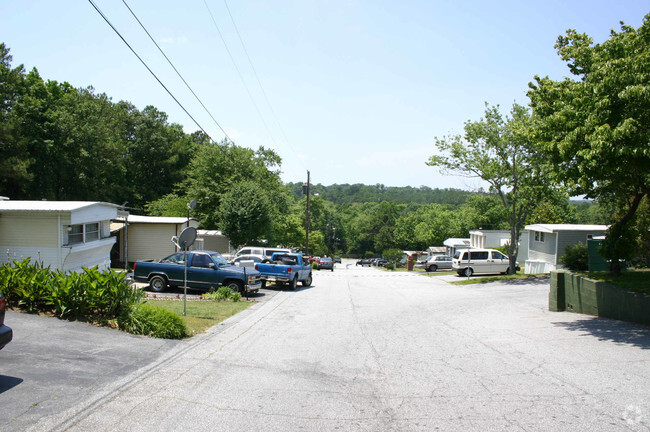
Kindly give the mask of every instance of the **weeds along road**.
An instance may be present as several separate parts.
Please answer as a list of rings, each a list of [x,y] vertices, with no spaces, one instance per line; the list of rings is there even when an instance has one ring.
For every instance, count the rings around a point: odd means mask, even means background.
[[[473,431],[647,431],[650,427],[650,330],[646,327],[567,313],[552,313],[547,310],[548,280],[454,286],[439,278],[337,264],[336,271],[315,272],[313,287],[280,292],[204,334],[169,347],[167,352],[154,361],[90,392],[86,399],[57,414],[52,414],[31,425],[31,430],[120,431],[287,431],[291,430],[410,431],[452,430]]]

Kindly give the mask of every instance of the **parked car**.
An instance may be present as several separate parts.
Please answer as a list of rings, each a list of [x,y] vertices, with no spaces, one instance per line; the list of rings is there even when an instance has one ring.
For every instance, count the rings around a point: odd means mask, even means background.
[[[356,266],[360,266],[358,265],[365,266],[371,266],[372,262],[372,259],[361,259],[356,262]]]
[[[427,272],[434,272],[439,269],[443,269],[448,270],[452,269],[452,257],[448,256],[439,255],[437,256],[431,256],[424,262],[424,267]]]
[[[342,261],[341,257],[335,257],[334,260],[335,263],[342,263]]]
[[[328,269],[332,271],[334,270],[334,263],[332,259],[328,257],[323,257],[318,260],[318,270],[326,270]]]
[[[373,264],[379,267],[385,267],[388,263],[388,261],[384,259],[377,259],[375,263]]]
[[[5,346],[12,340],[13,336],[13,332],[11,328],[5,325],[4,326],[5,311],[7,303],[4,295],[0,292],[0,350]]]
[[[233,265],[243,267],[245,266],[250,268],[254,267],[255,264],[265,262],[270,262],[270,259],[263,255],[241,255],[241,256],[234,258],[231,262]]]
[[[490,249],[464,249],[456,251],[452,261],[452,268],[460,275],[470,276],[474,274],[505,274],[509,273],[509,260],[507,256],[496,250]]]
[[[271,263],[260,263],[255,265],[255,269],[261,274],[262,288],[266,287],[267,282],[274,282],[277,284],[288,284],[292,290],[295,290],[299,281],[306,287],[311,285],[312,281],[312,268],[310,264],[303,261],[303,255],[294,253],[273,253]]]
[[[139,261],[134,264],[133,279],[137,282],[148,283],[151,290],[155,292],[162,292],[168,287],[182,287],[187,273],[187,287],[193,289],[207,290],[222,286],[226,286],[237,292],[257,292],[261,286],[260,273],[253,269],[248,269],[231,265],[218,252],[197,250],[186,253],[177,252],[159,261]],[[188,267],[186,272],[184,259],[187,254]]]
[[[236,257],[244,255],[257,255],[264,256],[270,259],[274,253],[288,253],[292,251],[287,248],[271,248],[256,246],[244,246],[236,253]]]

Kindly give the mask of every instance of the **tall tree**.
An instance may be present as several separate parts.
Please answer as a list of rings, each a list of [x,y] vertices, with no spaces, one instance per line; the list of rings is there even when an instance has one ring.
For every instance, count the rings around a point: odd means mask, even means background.
[[[577,80],[567,78],[561,81],[536,77],[529,94],[533,111],[538,119],[538,132],[556,176],[571,188],[572,192],[605,202],[615,202],[618,206],[617,220],[609,228],[603,251],[610,260],[612,273],[619,274],[621,270],[620,260],[631,258],[634,251],[631,231],[634,224],[634,216],[643,198],[649,196],[650,189],[650,14],[645,16],[642,26],[638,30],[621,23],[621,32],[612,31],[609,39],[601,44],[594,44],[589,36],[570,30],[558,38],[555,48]]]
[[[540,201],[548,188],[548,183],[542,175],[541,164],[537,156],[530,138],[531,116],[526,108],[514,103],[509,117],[504,118],[497,107],[486,105],[485,118],[472,122],[466,122],[464,136],[458,135],[434,140],[439,153],[430,157],[427,164],[455,174],[479,177],[490,185],[491,192],[497,195],[507,212],[510,231],[510,243],[509,247],[510,273],[515,271],[520,233],[528,216]]]

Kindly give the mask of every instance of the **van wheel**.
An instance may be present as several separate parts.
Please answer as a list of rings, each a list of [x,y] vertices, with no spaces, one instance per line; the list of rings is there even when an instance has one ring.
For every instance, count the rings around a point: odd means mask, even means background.
[[[150,278],[149,283],[149,288],[154,292],[161,292],[165,290],[167,286],[167,281],[165,277],[160,275],[155,275]]]
[[[437,270],[437,265],[433,264],[435,265],[432,265],[427,268],[427,272],[436,272]]]
[[[465,276],[470,277],[472,276],[474,272],[473,273],[473,269],[468,267],[467,269],[466,267],[464,274],[465,272]]]

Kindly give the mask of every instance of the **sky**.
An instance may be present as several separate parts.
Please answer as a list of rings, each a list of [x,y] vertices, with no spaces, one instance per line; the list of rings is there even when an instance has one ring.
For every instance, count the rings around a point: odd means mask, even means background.
[[[445,174],[425,164],[436,151],[434,138],[463,133],[464,122],[481,119],[486,102],[508,112],[513,103],[527,104],[528,83],[537,75],[559,80],[571,75],[553,47],[558,37],[570,28],[589,35],[600,44],[623,22],[637,28],[650,10],[647,0],[549,0],[545,2],[516,1],[324,0],[92,0],[111,23],[196,121],[191,120],[88,1],[0,0],[0,40],[10,48],[14,67],[22,63],[28,71],[35,67],[44,79],[68,82],[76,87],[93,87],[96,93],[105,93],[115,101],[127,100],[141,110],[149,104],[168,114],[169,122],[181,124],[188,134],[198,129],[197,122],[216,142],[228,137],[241,147],[274,149],[282,158],[282,179],[286,182],[305,182],[309,171],[312,184],[353,184],[474,189],[486,186],[481,180]],[[128,5],[207,109],[201,106],[126,7]]]

